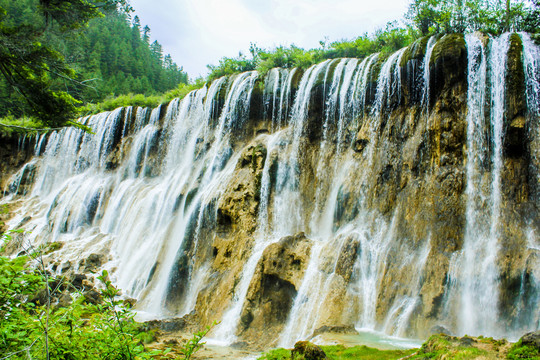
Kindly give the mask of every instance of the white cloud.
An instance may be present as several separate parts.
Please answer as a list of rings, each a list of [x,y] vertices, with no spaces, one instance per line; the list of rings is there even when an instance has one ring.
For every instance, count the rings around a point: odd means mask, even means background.
[[[143,25],[148,24],[152,31],[152,38],[162,43],[165,52],[171,53],[176,63],[183,66],[190,76],[206,75],[206,64],[217,64],[222,56],[237,56],[239,51],[247,53],[251,41],[264,48],[293,44],[306,48],[318,47],[318,41],[328,37],[330,41],[351,38],[384,26],[386,22],[401,19],[406,10],[408,0],[375,1],[343,0],[205,0],[130,0]]]

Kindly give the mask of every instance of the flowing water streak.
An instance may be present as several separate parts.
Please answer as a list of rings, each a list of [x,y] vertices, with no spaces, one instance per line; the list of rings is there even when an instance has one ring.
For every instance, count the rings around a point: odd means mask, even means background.
[[[288,72],[287,76],[284,82],[284,87],[282,89],[279,101],[279,110],[277,114],[277,118],[273,119],[273,123],[277,124],[276,129],[280,129],[284,125],[288,118],[291,99],[292,89],[292,82],[296,73],[299,69],[295,68]]]
[[[321,82],[320,77],[324,70],[327,75],[327,68],[332,61],[328,60],[320,64],[310,67],[302,77],[293,108],[291,119],[293,130],[293,138],[290,147],[290,155],[284,159],[279,159],[277,174],[277,187],[272,206],[274,210],[273,228],[269,235],[256,237],[254,246],[251,254],[243,268],[239,283],[236,287],[233,302],[225,313],[220,324],[214,332],[214,336],[217,340],[231,344],[236,338],[236,331],[247,291],[257,264],[261,257],[265,248],[272,243],[278,240],[283,236],[301,231],[302,208],[297,187],[299,165],[298,161],[300,142],[304,128],[311,96],[311,91],[317,82]]]
[[[354,104],[352,100],[354,92],[355,92],[360,71],[358,67],[358,59],[351,59],[347,64],[344,73],[343,85],[340,87],[339,102],[339,112],[336,153],[341,154],[343,144],[345,128],[349,121],[351,120],[354,110],[353,108]]]
[[[336,113],[339,103],[339,95],[345,68],[350,59],[341,59],[335,67],[327,97],[323,99],[325,104],[322,139],[320,143],[319,152],[319,160],[317,165],[316,174],[319,181],[315,194],[313,216],[312,216],[310,228],[315,229],[320,222],[321,217],[327,195],[329,185],[325,184],[331,184],[334,176],[333,170],[335,166],[328,166],[328,162],[332,153],[332,145],[334,141],[334,136],[337,135],[334,129],[336,122]],[[335,152],[333,161],[336,165],[339,159],[335,158],[339,155]],[[325,75],[325,78],[328,74],[328,68]],[[331,234],[324,234],[329,236]]]
[[[189,146],[195,142],[190,139],[183,155],[173,171],[155,179],[147,180],[142,178],[133,182],[123,182],[111,196],[113,207],[109,207],[104,218],[102,227],[103,231],[115,234],[118,238],[112,250],[116,256],[116,269],[115,276],[119,285],[126,289],[131,290],[130,296],[136,296],[140,301],[138,308],[155,314],[159,316],[164,309],[163,301],[147,301],[149,294],[155,294],[156,298],[163,299],[170,270],[174,257],[176,248],[180,246],[183,239],[182,232],[172,234],[171,229],[177,229],[178,224],[185,224],[186,218],[184,208],[175,213],[174,204],[193,167],[193,152]],[[172,118],[177,112],[177,104],[173,103],[174,109],[168,109],[164,123],[174,122]],[[187,106],[192,100],[192,96],[188,96],[181,102]],[[157,120],[151,116],[148,127],[157,124]],[[149,284],[152,278],[157,279]],[[172,241],[173,237],[180,240]],[[165,148],[166,143],[160,145]],[[182,120],[177,121],[183,125]]]
[[[252,253],[244,265],[238,285],[236,285],[232,303],[224,314],[220,323],[213,332],[213,339],[221,343],[229,345],[233,343],[236,339],[236,333],[240,320],[240,316],[246,300],[247,293],[258,263],[262,256],[265,249],[274,242],[279,241],[280,237],[273,236],[269,228],[268,220],[269,216],[268,209],[268,202],[270,194],[271,178],[270,172],[271,162],[267,159],[264,164],[261,181],[261,201],[259,207],[258,221],[254,239],[254,243]],[[282,131],[265,138],[266,142],[267,154],[270,154],[278,149],[282,134]]]
[[[329,65],[331,60],[326,61],[311,67],[304,73],[299,86],[293,106],[289,127],[292,128],[292,139],[287,154],[278,162],[277,169],[277,175],[275,181],[275,192],[272,207],[274,209],[272,221],[273,227],[273,234],[277,237],[282,237],[302,231],[303,225],[303,208],[298,189],[300,173],[299,155],[301,140],[306,123],[311,95],[312,90],[316,84],[320,86],[323,81],[320,79],[323,73]]]
[[[362,63],[363,64],[362,71],[360,78],[360,82],[357,86],[357,91],[355,97],[358,102],[358,108],[362,110],[362,112],[366,112],[366,104],[367,90],[368,86],[367,86],[370,75],[370,71],[373,64],[377,61],[379,57],[379,53],[375,53],[367,57]]]
[[[389,310],[383,327],[384,333],[399,337],[404,337],[408,328],[411,316],[417,307],[421,302],[421,297],[420,292],[422,285],[422,279],[426,263],[431,250],[431,235],[427,240],[419,252],[415,251],[410,252],[403,262],[403,271],[411,271],[407,266],[413,266],[412,274],[409,282],[410,286],[408,289],[407,294],[397,299],[393,302],[393,306]]]
[[[352,166],[350,157],[346,159],[343,157],[347,154],[343,148],[346,122],[350,119],[347,107],[350,103],[347,96],[352,96],[354,89],[353,75],[359,72],[357,59],[347,59],[338,76],[334,75],[333,87],[336,87],[335,94],[331,91],[328,101],[334,103],[333,108],[338,111],[337,130],[333,135],[335,139],[335,150],[327,149],[321,147],[320,156],[317,172],[319,178],[323,177],[326,181],[325,187],[329,187],[322,192],[321,185],[318,186],[315,202],[316,206],[322,205],[322,211],[314,210],[311,221],[311,229],[323,238],[329,238],[333,236],[334,228],[334,214],[339,202],[338,200],[339,190],[346,179],[347,170],[349,165]],[[327,114],[327,121],[337,122],[333,111]],[[329,166],[324,161],[325,158],[329,158],[333,165]]]
[[[477,294],[476,288],[480,287],[477,271],[474,267],[476,261],[477,251],[482,251],[489,241],[489,222],[484,211],[490,196],[488,190],[483,183],[483,176],[486,159],[489,155],[489,145],[487,139],[488,128],[485,122],[485,112],[484,108],[486,93],[487,62],[484,47],[479,38],[474,35],[467,35],[465,39],[468,52],[467,137],[467,183],[465,192],[467,196],[466,215],[466,223],[462,256],[453,260],[459,262],[450,266],[453,271],[451,273],[463,286],[459,288],[461,313],[461,326],[464,332],[470,333],[478,321]],[[475,280],[468,278],[475,276]]]
[[[533,165],[533,170],[536,174],[538,181],[536,187],[536,192],[535,196],[537,201],[540,200],[540,47],[532,41],[529,34],[525,33],[520,34],[523,45],[523,59],[526,84],[526,96],[528,112],[528,129],[531,139],[530,151]]]
[[[194,252],[190,260],[189,271],[187,278],[187,289],[181,314],[186,314],[192,311],[195,305],[198,294],[205,284],[206,277],[210,268],[210,263],[195,265],[195,259],[197,259],[199,248],[198,244],[201,237],[201,230],[205,223],[204,217],[207,212],[205,208],[211,204],[212,198],[219,189],[221,185],[226,183],[231,168],[229,165],[229,170],[223,172],[217,176],[209,177],[205,179],[210,179],[209,188],[214,189],[213,191],[198,191],[196,182],[190,185],[190,192],[197,191],[193,199],[189,218],[196,221],[195,231],[193,236],[194,240],[192,247]],[[209,122],[215,112],[216,112],[215,105],[218,101],[217,97],[221,88],[224,85],[223,78],[215,81],[211,86],[206,97],[205,105],[199,111],[191,112],[199,115],[194,117],[197,119],[203,115]],[[244,97],[243,102],[249,102],[254,83],[257,77],[253,72],[247,81],[235,83],[238,84],[236,91],[237,95],[230,93],[233,96]],[[205,126],[204,131],[194,138],[193,146],[195,146],[198,140],[208,137],[209,126]],[[227,142],[214,141],[213,146],[229,148]],[[233,118],[238,121],[245,121],[241,117],[247,114],[232,113]],[[187,197],[184,197],[182,208],[186,206]],[[235,111],[234,107],[230,109],[226,108],[222,111]],[[216,150],[219,153],[224,153],[224,148]],[[233,158],[228,164],[237,163]],[[228,116],[222,112],[220,116]],[[219,137],[215,136],[213,138],[217,139]],[[200,158],[200,153],[196,156]],[[200,171],[205,171],[202,167]]]
[[[203,211],[199,205],[208,203],[209,199],[219,193],[234,169],[238,155],[232,158],[224,157],[229,148],[228,136],[232,128],[242,122],[249,111],[249,103],[254,84],[258,74],[253,71],[236,76],[230,88],[214,134],[210,149],[207,154],[206,160],[195,164],[195,148],[203,130],[209,128],[204,124],[212,120],[208,118],[202,120],[199,116],[204,113],[210,115],[210,111],[202,112],[201,106],[196,106],[194,111],[198,116],[187,117],[200,124],[199,131],[193,131],[188,143],[189,163],[186,169],[190,176],[181,183],[168,187],[171,188],[197,192],[190,205],[186,204],[187,196],[183,197],[182,203],[179,209],[180,215],[175,223],[170,226],[169,233],[180,239],[176,246],[165,251],[165,258],[163,262],[163,268],[166,273],[158,277],[158,285],[154,285],[155,289],[144,297],[151,299],[157,296],[165,301],[170,284],[173,266],[185,239],[186,233],[193,218],[197,220],[199,226],[202,222],[199,216]],[[194,293],[200,290],[200,286],[188,287],[187,298],[193,301]],[[149,312],[154,312],[160,308],[155,301],[149,303]],[[207,97],[205,108],[211,108],[215,98]],[[184,130],[190,128],[181,122],[178,126]],[[195,179],[202,179],[199,185],[194,183]],[[191,180],[190,184],[186,190],[187,181]],[[202,100],[202,95],[196,97]],[[196,215],[195,211],[199,211],[199,215]],[[202,166],[206,162],[208,166]],[[218,92],[213,93],[216,97]],[[189,278],[194,274],[190,273]]]
[[[280,97],[279,94],[282,90],[281,83],[283,81],[282,70],[281,68],[272,68],[268,73],[265,79],[264,84],[265,84],[263,94],[263,121],[268,121],[269,119],[272,123],[272,131],[274,131],[273,127],[276,116],[278,110],[276,108]],[[271,109],[271,114],[269,114],[269,109]]]
[[[275,68],[270,70],[265,79],[265,86],[263,96],[263,117],[265,121],[271,121],[271,132],[274,132],[280,129],[284,124],[287,117],[291,93],[292,78],[297,70],[296,68],[291,70],[279,68]],[[271,108],[271,114],[268,113]]]
[[[329,256],[328,251],[321,252],[324,248],[341,249],[347,239],[347,235],[333,235],[333,221],[339,189],[349,168],[347,161],[341,161],[342,155],[339,144],[342,140],[343,128],[346,116],[347,95],[352,94],[354,90],[351,86],[359,62],[355,59],[342,59],[335,68],[330,89],[325,100],[326,106],[323,134],[323,139],[319,150],[320,158],[317,167],[317,176],[326,180],[319,183],[315,193],[315,209],[312,214],[310,225],[310,237],[317,239],[311,250],[310,261],[289,315],[287,323],[280,337],[281,346],[288,346],[296,340],[310,335],[318,323],[320,311],[328,294],[335,277],[339,251],[335,255],[333,269],[327,270],[329,275],[324,275],[320,265],[324,260],[324,255]],[[334,166],[327,166],[326,159],[333,161]],[[334,139],[338,142],[335,147],[330,146]],[[337,172],[339,163],[341,171]],[[322,206],[321,212],[317,209]],[[336,111],[338,116],[336,120]]]
[[[215,136],[211,151],[211,159],[209,163],[208,168],[204,173],[204,177],[201,183],[205,184],[211,181],[213,175],[223,164],[223,160],[226,155],[224,152],[230,149],[226,143],[229,140],[227,135],[229,134],[232,127],[241,127],[243,119],[249,111],[249,102],[251,98],[251,94],[255,81],[258,77],[258,73],[254,71],[239,74],[235,76],[233,82],[228,91],[224,105],[218,121],[218,125],[215,131]]]
[[[381,68],[378,78],[375,99],[371,112],[371,122],[369,130],[370,134],[369,143],[365,152],[368,159],[368,168],[372,170],[375,152],[376,151],[380,133],[379,135],[383,115],[384,117],[384,110],[389,102],[392,91],[392,85],[393,66],[399,66],[398,60],[400,59],[406,48],[404,48],[394,53],[386,60]]]
[[[437,36],[434,35],[430,37],[426,46],[426,50],[423,62],[423,84],[422,103],[424,106],[424,110],[427,115],[429,109],[430,97],[430,62],[432,53],[436,43],[437,43]]]
[[[324,246],[323,241],[315,241],[311,247],[309,264],[305,271],[304,278],[296,296],[289,314],[287,322],[280,336],[278,346],[283,347],[289,347],[293,346],[295,342],[301,339],[305,339],[311,335],[316,324],[314,318],[317,314],[313,312],[320,295],[317,291],[321,288],[326,279],[320,269],[321,252]]]
[[[467,185],[466,192],[468,196],[466,212],[466,225],[463,248],[460,254],[454,257],[450,275],[459,281],[457,288],[461,293],[458,320],[458,333],[463,334],[476,335],[481,334],[495,336],[500,329],[498,322],[498,310],[499,288],[497,258],[499,251],[499,226],[501,198],[502,149],[505,102],[505,84],[507,53],[509,46],[509,34],[505,34],[500,37],[492,40],[489,61],[491,76],[490,86],[491,102],[490,122],[492,134],[491,185],[486,188],[482,182],[483,162],[488,153],[485,135],[489,130],[482,124],[484,109],[486,67],[483,47],[479,40],[472,36],[467,37],[469,64],[468,116]],[[484,216],[485,207],[489,208],[489,216]]]

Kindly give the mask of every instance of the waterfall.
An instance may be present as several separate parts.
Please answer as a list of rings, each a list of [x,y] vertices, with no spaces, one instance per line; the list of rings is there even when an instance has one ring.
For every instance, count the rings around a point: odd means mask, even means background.
[[[460,295],[460,302],[458,320],[458,333],[463,334],[499,336],[501,330],[498,323],[499,301],[499,274],[497,262],[500,247],[499,230],[501,199],[501,187],[503,127],[504,120],[506,63],[510,34],[492,40],[489,58],[480,39],[473,35],[468,35],[466,39],[468,48],[468,77],[467,150],[466,223],[463,248],[452,260],[450,274],[452,286]],[[491,94],[490,117],[486,121],[484,105],[488,88]],[[491,167],[491,178],[486,180],[485,171]],[[487,81],[487,65],[491,71],[489,85]],[[491,131],[491,143],[488,142],[488,135]]]
[[[388,55],[374,54],[361,59],[329,59],[305,69],[271,69],[263,76],[255,71],[219,78],[184,96],[154,109],[130,107],[81,118],[80,122],[94,130],[94,135],[72,127],[20,141],[20,148],[33,144],[34,157],[16,172],[6,190],[20,205],[8,226],[28,230],[27,240],[37,245],[60,241],[64,245],[48,259],[60,275],[64,263],[73,272],[85,272],[85,259],[92,254],[100,255],[112,281],[129,297],[137,298],[136,310],[141,319],[180,317],[191,313],[203,325],[220,320],[210,337],[226,345],[251,335],[250,341],[272,341],[288,347],[326,325],[346,325],[396,336],[424,336],[432,325],[442,325],[459,334],[498,336],[538,327],[538,310],[533,308],[540,292],[538,255],[540,230],[535,219],[540,193],[540,134],[539,129],[540,51],[527,34],[521,34],[527,116],[527,156],[512,165],[526,164],[524,194],[526,204],[515,205],[515,212],[530,212],[517,245],[512,299],[504,299],[502,265],[507,216],[504,190],[507,168],[507,82],[510,34],[484,41],[473,34],[464,36],[467,51],[466,78],[460,84],[440,83],[445,96],[434,97],[433,79],[444,79],[438,66],[429,67],[433,56],[454,56],[434,50],[439,40],[431,36],[420,59],[406,59],[412,53],[405,48]],[[291,280],[277,270],[268,276],[290,292],[290,300],[272,334],[247,335],[243,315],[253,306],[252,291],[271,291],[259,283],[269,248],[284,244],[283,239],[300,233],[308,250],[303,259],[274,259],[290,261]],[[451,215],[463,222],[455,239],[443,231]],[[450,191],[464,205],[447,212],[446,195]],[[218,256],[225,257],[219,242],[228,242],[234,255],[218,265]],[[422,73],[411,77],[406,61],[422,62]],[[513,324],[501,324],[513,300],[516,314]],[[227,222],[223,212],[229,205],[238,217]],[[456,159],[440,160],[452,145]],[[264,152],[264,163],[254,164],[256,151]],[[450,188],[463,176],[463,185]]]
[[[428,110],[429,112],[430,100],[429,96],[430,92],[430,62],[434,47],[436,46],[437,36],[431,36],[428,41],[426,47],[425,55],[423,61],[423,81],[422,102],[424,105],[424,110],[427,114]]]
[[[531,137],[531,153],[533,160],[533,170],[536,174],[540,184],[540,47],[533,42],[528,34],[524,33],[520,35],[523,43],[523,58],[526,82],[526,97],[530,121],[529,126],[529,133]],[[536,199],[540,199],[540,185],[536,185]]]

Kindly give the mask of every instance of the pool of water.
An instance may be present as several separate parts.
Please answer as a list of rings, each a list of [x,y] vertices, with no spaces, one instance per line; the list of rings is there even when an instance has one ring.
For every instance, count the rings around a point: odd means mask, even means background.
[[[395,337],[369,329],[356,329],[358,334],[325,333],[317,336],[310,340],[317,345],[332,345],[341,344],[348,347],[350,346],[363,345],[383,350],[408,349],[420,347],[424,341],[419,339],[411,339]]]

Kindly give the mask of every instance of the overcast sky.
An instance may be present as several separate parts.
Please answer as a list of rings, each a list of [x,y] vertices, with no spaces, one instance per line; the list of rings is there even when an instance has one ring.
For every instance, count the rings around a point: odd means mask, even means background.
[[[170,53],[176,63],[184,68],[192,79],[207,74],[206,64],[218,64],[220,57],[236,57],[240,51],[248,54],[251,41],[261,48],[270,48],[280,45],[288,46],[292,44],[308,49],[319,46],[319,41],[326,38],[330,41],[353,38],[366,32],[370,33],[392,20],[401,20],[407,8],[409,0],[131,0],[131,4],[140,18],[142,26],[147,25],[151,28],[151,40],[158,40],[163,46],[164,53]]]

